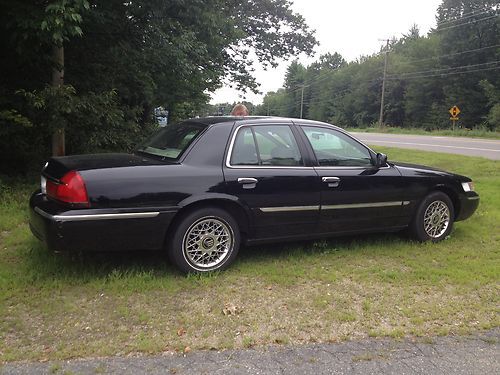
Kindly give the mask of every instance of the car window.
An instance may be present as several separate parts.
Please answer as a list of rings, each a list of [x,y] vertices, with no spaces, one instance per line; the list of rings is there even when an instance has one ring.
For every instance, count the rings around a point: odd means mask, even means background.
[[[182,123],[168,125],[162,128],[155,134],[136,149],[137,152],[155,157],[170,159],[178,159],[180,156],[188,147],[197,136],[201,133],[204,128],[204,125],[193,123],[186,122]]]
[[[299,166],[303,165],[302,159],[294,136],[289,126],[285,125],[270,125],[266,126],[262,126],[244,127],[239,130],[234,142],[233,150],[231,158],[231,165],[251,165],[274,166]]]
[[[320,166],[358,166],[367,167],[372,165],[372,161],[370,153],[365,147],[349,137],[335,130],[318,127],[308,127],[304,126],[303,129],[311,145]]]
[[[240,129],[235,139],[231,159],[231,165],[258,165],[259,163],[253,133],[251,127],[246,127]]]

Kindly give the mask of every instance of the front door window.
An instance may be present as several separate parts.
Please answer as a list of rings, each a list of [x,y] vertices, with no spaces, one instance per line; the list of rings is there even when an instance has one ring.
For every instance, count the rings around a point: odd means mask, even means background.
[[[318,162],[320,166],[324,166],[333,167],[337,166],[348,167],[368,167],[372,166],[372,159],[369,151],[363,146],[349,137],[335,130],[318,127],[310,127],[304,126],[303,129],[312,147]]]

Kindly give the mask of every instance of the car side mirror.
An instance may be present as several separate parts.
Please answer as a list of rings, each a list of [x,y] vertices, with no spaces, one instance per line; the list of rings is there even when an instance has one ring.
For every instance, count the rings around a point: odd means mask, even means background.
[[[379,168],[385,166],[387,163],[387,155],[386,155],[382,153],[377,153],[376,158],[376,167]]]

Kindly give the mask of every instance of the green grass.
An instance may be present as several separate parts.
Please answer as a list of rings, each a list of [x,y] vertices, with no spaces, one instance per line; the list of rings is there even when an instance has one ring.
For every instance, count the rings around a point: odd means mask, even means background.
[[[444,136],[471,137],[477,138],[500,139],[500,132],[496,131],[491,131],[479,129],[474,129],[470,130],[466,129],[458,129],[454,130],[450,129],[445,129],[427,130],[420,128],[404,128],[387,126],[382,129],[377,126],[372,127],[358,128],[346,128],[347,131],[352,132],[384,133],[391,134],[406,134],[421,135]]]
[[[449,170],[472,177],[481,196],[480,208],[470,220],[457,223],[450,237],[439,244],[419,244],[396,234],[384,234],[316,241],[243,248],[235,264],[228,271],[206,275],[182,276],[166,262],[163,254],[145,253],[65,255],[51,253],[30,234],[27,224],[27,199],[38,182],[4,181],[0,188],[0,362],[23,360],[59,360],[76,357],[122,355],[133,353],[158,353],[171,350],[241,348],[265,345],[329,342],[367,337],[386,336],[396,338],[411,335],[431,340],[435,335],[460,334],[499,326],[500,214],[500,162],[477,158],[377,147],[377,151],[387,152],[390,160],[411,161]],[[222,311],[227,304],[236,305],[238,314],[224,315]]]

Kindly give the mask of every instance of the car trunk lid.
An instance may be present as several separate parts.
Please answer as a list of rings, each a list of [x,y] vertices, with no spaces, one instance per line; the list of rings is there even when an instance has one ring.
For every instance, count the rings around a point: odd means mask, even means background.
[[[59,157],[54,157],[49,159],[42,171],[42,175],[55,180],[59,180],[70,171],[81,171],[112,168],[153,165],[160,165],[171,164],[167,161],[160,161],[133,154],[117,153],[111,153],[107,154],[100,154],[78,155]]]

